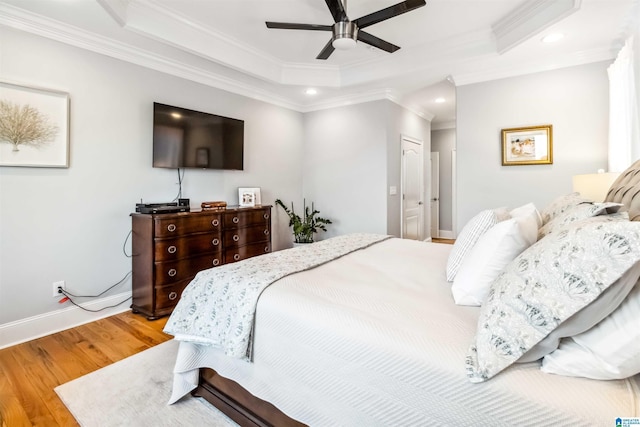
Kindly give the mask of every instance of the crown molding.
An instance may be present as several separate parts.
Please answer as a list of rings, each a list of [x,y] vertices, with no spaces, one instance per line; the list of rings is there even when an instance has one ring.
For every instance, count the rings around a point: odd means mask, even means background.
[[[433,131],[444,130],[455,129],[456,127],[456,123],[457,122],[454,120],[449,121],[432,123],[431,130]]]
[[[495,65],[491,68],[485,70],[481,67],[476,67],[481,71],[474,73],[453,74],[453,78],[456,86],[460,86],[513,77],[542,72],[605,61],[610,61],[615,58],[616,52],[611,48],[607,47],[584,52],[580,52],[569,55],[565,54],[556,56],[548,56],[546,60],[534,61],[521,61],[514,65],[512,60],[501,64]]]
[[[419,114],[424,113],[411,107],[400,104],[388,89],[335,97],[316,103],[304,104],[298,103],[255,85],[243,83],[237,80],[216,74],[204,69],[175,61],[170,58],[103,37],[52,19],[43,17],[13,6],[0,3],[0,24],[18,30],[23,31],[113,58],[195,82],[303,113],[384,99],[389,99]]]
[[[528,0],[501,19],[495,23],[492,27],[496,40],[496,44],[498,53],[502,54],[534,36],[555,23],[574,13],[580,9],[581,0]]]
[[[198,67],[175,61],[168,57],[113,40],[55,20],[37,15],[9,5],[0,3],[0,24],[12,28],[30,33],[107,56],[196,82],[290,109],[300,111],[301,105],[272,92],[255,85],[244,83],[238,80],[223,76]]]

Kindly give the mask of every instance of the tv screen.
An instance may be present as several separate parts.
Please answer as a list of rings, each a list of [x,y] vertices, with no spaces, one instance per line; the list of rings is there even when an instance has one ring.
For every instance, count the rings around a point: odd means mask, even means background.
[[[153,167],[164,168],[193,168],[243,170],[244,121],[167,105],[154,102],[153,141]]]

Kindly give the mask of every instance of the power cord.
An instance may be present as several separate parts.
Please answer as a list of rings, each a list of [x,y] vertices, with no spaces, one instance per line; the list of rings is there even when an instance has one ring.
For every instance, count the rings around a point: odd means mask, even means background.
[[[127,298],[120,302],[113,305],[103,307],[99,309],[94,310],[83,307],[74,301],[73,298],[94,298],[99,297],[103,295],[110,290],[117,286],[121,284],[131,276],[132,272],[133,271],[129,271],[122,279],[99,294],[95,295],[77,295],[70,292],[62,288],[58,288],[59,292],[65,296],[58,303],[63,303],[67,301],[71,302],[74,305],[85,311],[92,312],[99,312],[104,310],[110,308],[116,307],[131,299],[131,296]]]
[[[132,254],[127,254],[126,249],[126,245],[128,241],[132,234],[132,230],[130,230],[126,237],[122,248],[123,252],[126,257],[131,258],[132,256]]]
[[[185,169],[182,170],[182,174],[181,176],[180,169],[179,167],[178,170],[178,180],[179,190],[177,196],[171,201],[173,202],[178,201],[181,197],[182,199],[182,182],[184,178],[185,173]]]

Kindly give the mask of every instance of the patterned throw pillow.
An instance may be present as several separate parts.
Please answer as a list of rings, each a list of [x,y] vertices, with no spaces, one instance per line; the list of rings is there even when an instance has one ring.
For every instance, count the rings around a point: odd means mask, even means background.
[[[565,226],[570,223],[602,214],[613,213],[617,212],[623,205],[619,203],[606,202],[608,203],[582,203],[568,208],[562,213],[554,217],[542,226],[538,232],[538,239],[540,239],[546,235]]]
[[[581,203],[587,202],[591,202],[591,201],[580,196],[580,193],[576,192],[561,196],[560,196],[553,200],[550,204],[540,211],[540,213],[542,220],[542,225],[544,225],[552,219],[566,211],[568,209]]]
[[[482,307],[475,336],[466,359],[467,376],[471,382],[481,382],[491,378],[512,364],[574,314],[586,307],[615,282],[640,260],[640,223],[613,219],[602,216],[576,222],[540,240],[516,258],[494,282]]]
[[[463,228],[455,242],[447,262],[446,271],[447,281],[453,281],[461,265],[464,258],[477,242],[480,237],[488,230],[499,222],[510,217],[505,207],[492,210],[486,210],[482,211],[472,218]]]

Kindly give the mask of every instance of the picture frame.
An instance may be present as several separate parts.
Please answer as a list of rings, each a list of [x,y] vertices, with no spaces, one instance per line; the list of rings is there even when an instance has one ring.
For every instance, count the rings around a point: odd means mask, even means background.
[[[252,207],[257,205],[261,205],[261,192],[259,187],[242,187],[238,189],[239,199],[239,206],[244,207]]]
[[[0,81],[0,117],[4,117],[0,124],[0,166],[37,167],[69,168],[69,97],[68,93],[31,86],[22,85],[5,81]],[[27,128],[28,132],[14,132],[17,127],[23,129]]]
[[[552,124],[547,125],[502,129],[501,133],[502,137],[502,166],[528,165],[553,164],[553,145]]]

